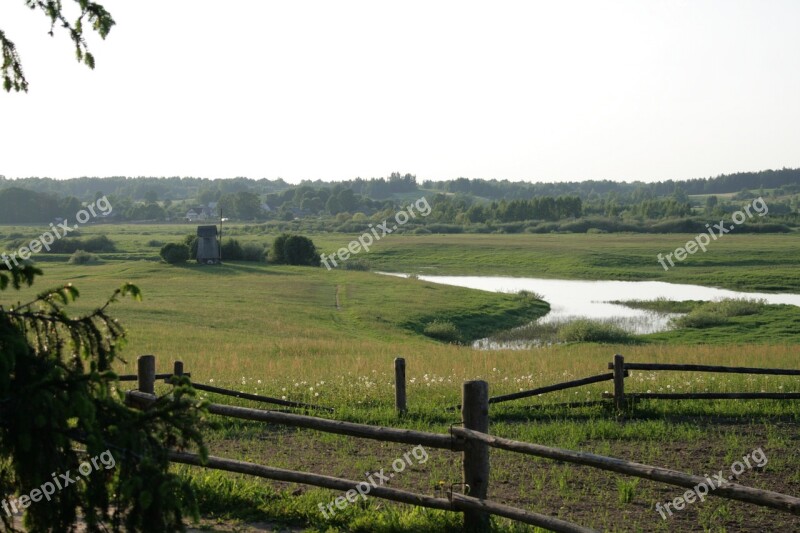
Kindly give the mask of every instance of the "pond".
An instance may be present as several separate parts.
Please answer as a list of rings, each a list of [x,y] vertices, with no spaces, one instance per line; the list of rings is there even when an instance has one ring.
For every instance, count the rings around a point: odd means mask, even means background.
[[[643,334],[667,330],[675,314],[655,312],[609,303],[613,301],[666,299],[676,301],[696,300],[710,301],[728,298],[762,299],[771,304],[787,304],[800,306],[800,294],[743,292],[696,285],[648,281],[573,280],[479,276],[439,276],[419,275],[419,279],[431,282],[495,292],[516,293],[523,290],[537,293],[551,305],[551,311],[537,322],[542,324],[567,322],[576,318],[610,321],[634,333]],[[527,347],[531,342],[515,345],[507,343],[498,346],[490,339],[483,339],[476,342],[477,347],[486,348],[505,347]]]

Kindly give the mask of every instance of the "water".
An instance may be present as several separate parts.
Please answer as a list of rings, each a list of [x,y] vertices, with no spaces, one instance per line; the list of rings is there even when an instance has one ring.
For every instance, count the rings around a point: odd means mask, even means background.
[[[609,320],[634,333],[643,334],[667,330],[671,319],[675,314],[657,313],[610,303],[612,301],[666,299],[676,301],[696,300],[711,301],[726,298],[762,299],[771,304],[787,304],[800,306],[800,294],[743,292],[703,286],[652,281],[598,281],[478,276],[439,276],[419,275],[419,279],[431,282],[495,292],[517,293],[522,290],[535,292],[551,305],[551,311],[537,322],[543,324],[564,322],[577,318],[587,318],[595,320]],[[483,348],[522,348],[530,346],[531,342],[519,341],[497,343],[491,339],[482,339],[475,344]]]

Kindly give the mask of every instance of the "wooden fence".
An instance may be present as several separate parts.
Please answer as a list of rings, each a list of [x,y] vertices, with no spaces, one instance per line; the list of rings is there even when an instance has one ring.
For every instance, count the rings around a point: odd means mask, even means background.
[[[288,413],[211,403],[208,408],[210,413],[233,418],[305,428],[359,438],[424,446],[460,452],[462,456],[464,495],[449,489],[446,499],[382,486],[371,487],[369,494],[376,497],[413,505],[464,513],[464,532],[489,532],[489,515],[496,515],[559,532],[589,532],[594,530],[556,518],[504,505],[487,499],[490,475],[489,449],[493,448],[610,471],[690,489],[704,482],[705,478],[677,471],[594,454],[556,448],[502,438],[489,434],[489,384],[484,381],[466,381],[462,387],[461,427],[452,427],[448,434],[369,425]],[[282,469],[217,457],[210,457],[205,462],[196,454],[173,451],[169,457],[174,462],[252,475],[268,479],[305,484],[348,492],[364,482],[310,473]],[[751,503],[800,516],[800,498],[731,483],[718,488],[709,495]],[[144,409],[154,401],[155,356],[141,356],[138,361],[138,390],[128,392],[126,398],[130,405]],[[182,375],[182,364],[177,362],[174,375]]]
[[[613,398],[615,405],[618,409],[623,409],[626,405],[628,399],[664,399],[668,400],[701,399],[800,399],[800,393],[769,393],[765,392],[749,393],[742,392],[724,393],[719,392],[703,393],[626,393],[624,379],[628,374],[628,370],[661,371],[708,372],[725,373],[732,373],[758,375],[773,375],[800,376],[800,370],[792,369],[778,369],[747,367],[732,367],[690,364],[625,363],[622,355],[616,354],[613,362],[608,365],[609,369],[613,369],[614,383],[614,393],[603,395],[609,398]]]

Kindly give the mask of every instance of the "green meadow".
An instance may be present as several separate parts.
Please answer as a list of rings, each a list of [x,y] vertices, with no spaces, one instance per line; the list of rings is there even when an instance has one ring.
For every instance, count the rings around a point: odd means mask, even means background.
[[[160,244],[179,241],[194,230],[194,225],[112,225],[82,228],[82,236],[106,234],[119,248],[93,265],[67,265],[67,256],[39,254],[35,258],[45,274],[34,287],[3,295],[25,301],[44,288],[72,282],[82,294],[70,311],[76,314],[97,307],[122,282],[134,282],[143,292],[144,300],[113,303],[112,312],[129,331],[118,372],[134,373],[137,354],[156,354],[159,372],[168,372],[174,360],[182,360],[193,380],[237,390],[334,407],[332,418],[446,433],[460,416],[447,408],[459,403],[462,382],[471,379],[486,379],[494,396],[606,372],[615,352],[626,355],[626,361],[799,368],[800,315],[794,306],[767,306],[753,314],[734,317],[723,324],[653,334],[626,344],[570,343],[519,350],[475,350],[468,342],[526,324],[547,312],[548,304],[528,295],[497,294],[366,272],[239,262],[220,266],[168,265],[157,260]],[[567,408],[560,403],[599,401],[611,382],[491,406],[492,433],[525,441],[615,456],[701,475],[722,469],[759,447],[770,460],[765,468],[742,473],[740,483],[796,495],[800,492],[798,401],[641,401],[620,415],[606,404]],[[673,234],[423,235],[390,235],[357,256],[373,270],[421,274],[492,275],[590,279],[656,280],[748,290],[797,292],[800,288],[800,241],[798,235],[727,235],[665,272],[655,254],[671,252],[694,236]],[[799,517],[712,497],[663,521],[653,506],[683,494],[679,488],[549,461],[493,451],[490,499],[608,531],[676,531],[798,530]],[[200,497],[205,528],[235,525],[243,531],[258,521],[295,531],[452,531],[460,525],[460,514],[428,511],[370,498],[326,520],[316,507],[340,495],[336,492],[177,466],[192,481]],[[365,472],[387,467],[411,447],[364,441],[309,431],[216,419],[206,433],[211,454],[270,465],[361,480]],[[800,392],[797,377],[635,372],[625,385],[633,392]],[[429,460],[396,477],[391,486],[428,494],[461,481],[459,455],[431,449]],[[409,414],[401,419],[393,412],[393,358],[407,360]],[[243,242],[269,244],[276,235],[259,232],[256,226],[226,226],[225,233]],[[320,251],[329,253],[348,244],[357,235],[309,234]],[[463,343],[445,343],[425,334],[436,320],[454,325]],[[43,230],[35,227],[5,227],[1,235],[32,238]],[[494,520],[497,531],[534,531],[503,519]],[[257,407],[254,402],[203,394],[211,401]]]

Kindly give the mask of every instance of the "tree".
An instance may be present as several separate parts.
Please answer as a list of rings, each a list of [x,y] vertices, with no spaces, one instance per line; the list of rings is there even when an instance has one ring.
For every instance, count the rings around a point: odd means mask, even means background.
[[[137,287],[126,283],[102,306],[83,316],[70,317],[64,308],[79,296],[78,290],[69,284],[43,292],[28,303],[0,307],[0,464],[0,485],[4,494],[34,494],[32,489],[52,487],[49,503],[28,506],[23,522],[29,531],[73,531],[77,526],[79,512],[89,532],[130,530],[143,531],[183,530],[183,516],[187,510],[196,516],[196,506],[189,484],[169,469],[168,448],[186,449],[196,447],[206,455],[199,428],[206,409],[198,402],[187,378],[175,379],[172,394],[158,398],[145,412],[128,407],[112,369],[125,334],[121,325],[108,314],[108,306],[123,296],[142,297]],[[27,264],[10,270],[0,263],[0,291],[32,284],[41,271]],[[84,473],[89,457],[100,458],[105,468]],[[9,529],[12,517],[0,512],[2,523]],[[56,492],[53,482],[60,474],[65,483]]]
[[[26,6],[33,10],[40,10],[46,14],[50,21],[49,35],[53,36],[55,27],[60,26],[67,31],[74,45],[77,60],[86,64],[89,68],[94,69],[95,61],[89,50],[84,37],[84,22],[88,22],[92,30],[98,33],[101,38],[105,39],[115,22],[109,12],[100,4],[87,0],[75,0],[79,9],[79,16],[73,22],[69,21],[64,13],[62,2],[50,0],[24,0]],[[4,31],[0,28],[0,49],[3,59],[1,69],[4,90],[9,93],[12,89],[17,92],[28,90],[28,83],[23,70],[19,54],[13,41],[8,38]]]
[[[261,202],[258,195],[254,193],[246,191],[241,191],[235,194],[235,209],[236,215],[239,219],[250,220],[260,217],[262,213],[261,206]]]

